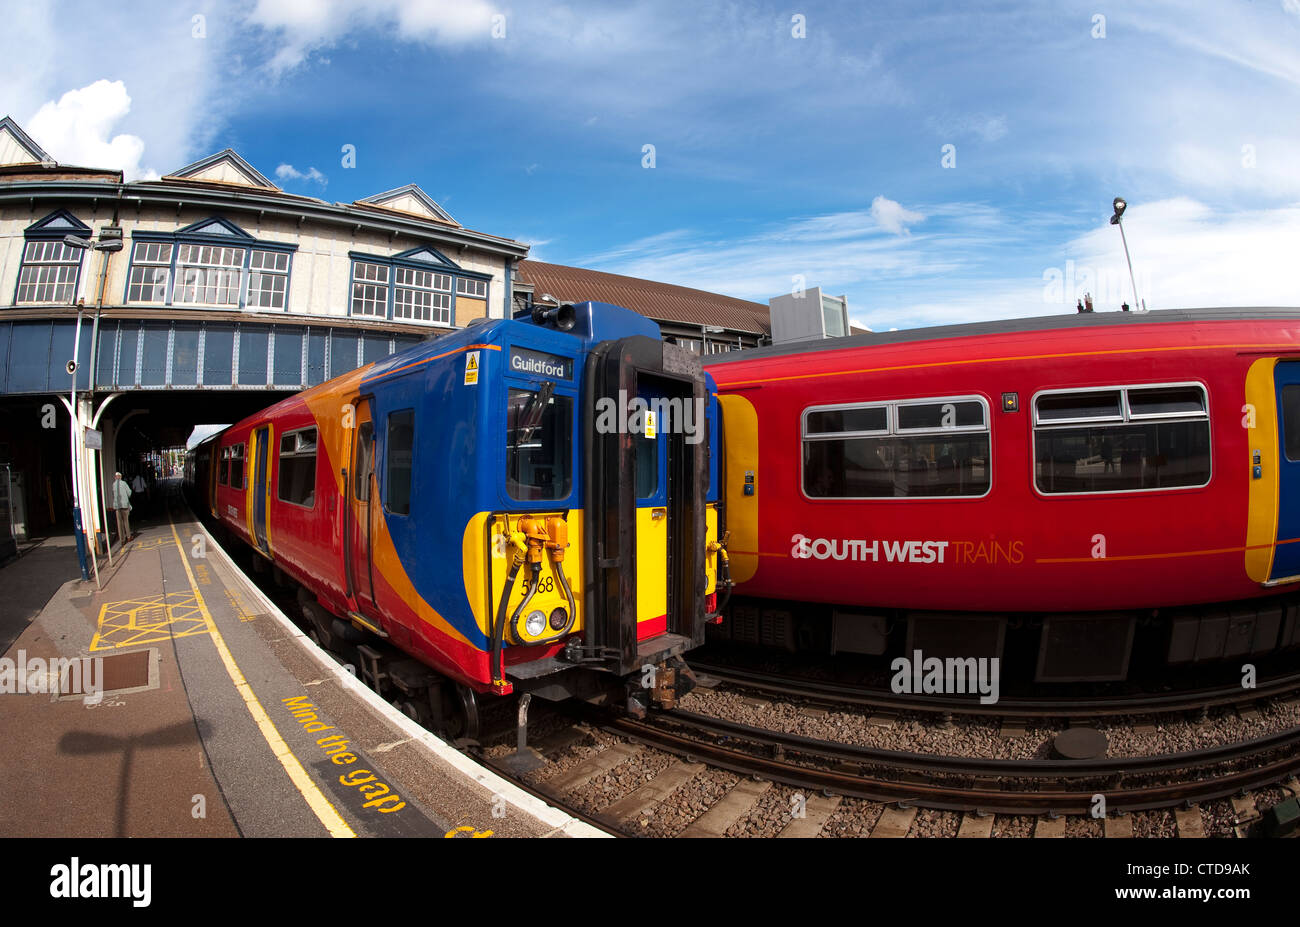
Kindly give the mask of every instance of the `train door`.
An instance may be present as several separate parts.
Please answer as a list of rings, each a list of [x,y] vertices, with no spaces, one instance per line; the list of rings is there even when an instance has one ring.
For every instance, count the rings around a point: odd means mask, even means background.
[[[270,425],[257,428],[253,433],[253,477],[249,490],[252,496],[249,508],[252,515],[254,537],[258,547],[263,553],[270,554],[270,547],[267,522],[268,516],[268,497],[270,430]]]
[[[703,642],[707,578],[704,567],[706,536],[705,501],[708,443],[702,430],[705,381],[698,360],[680,348],[640,335],[597,344],[588,360],[583,402],[587,409],[585,506],[588,522],[586,546],[588,620],[581,649],[624,675]],[[655,407],[653,436],[645,430],[644,406],[652,401]],[[629,407],[629,397],[638,401],[639,411]],[[602,415],[602,409],[618,410],[618,414]]]
[[[638,391],[638,398],[647,405],[633,437],[635,447],[634,480],[636,499],[636,570],[637,639],[641,640],[666,632],[672,586],[670,578],[676,565],[673,561],[669,540],[673,535],[669,501],[675,499],[678,487],[671,478],[668,464],[671,438],[662,419],[664,391],[643,386]]]
[[[1279,452],[1278,457],[1278,497],[1276,543],[1269,582],[1300,578],[1300,362],[1279,362],[1275,369],[1274,379],[1277,399]]]
[[[375,615],[372,541],[374,532],[372,500],[376,492],[374,426],[368,400],[357,400],[354,404],[356,418],[348,471],[350,475],[345,490],[347,495],[344,545],[345,563],[349,588],[357,611],[364,615]]]

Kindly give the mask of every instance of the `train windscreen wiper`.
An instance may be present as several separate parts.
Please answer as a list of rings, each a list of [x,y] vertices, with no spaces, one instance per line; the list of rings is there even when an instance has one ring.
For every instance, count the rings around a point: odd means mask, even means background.
[[[516,431],[515,448],[521,448],[527,446],[531,441],[533,435],[540,426],[547,407],[550,403],[556,384],[552,381],[545,381],[538,392],[534,393],[530,398],[520,414]]]

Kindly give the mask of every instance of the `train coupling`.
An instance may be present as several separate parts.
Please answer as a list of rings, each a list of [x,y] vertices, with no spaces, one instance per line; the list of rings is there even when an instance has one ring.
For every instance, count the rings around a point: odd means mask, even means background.
[[[627,710],[629,715],[638,719],[644,718],[651,705],[664,710],[670,710],[676,707],[679,700],[695,688],[697,683],[694,673],[681,657],[673,656],[659,663],[643,665],[639,674],[634,674],[628,681]]]

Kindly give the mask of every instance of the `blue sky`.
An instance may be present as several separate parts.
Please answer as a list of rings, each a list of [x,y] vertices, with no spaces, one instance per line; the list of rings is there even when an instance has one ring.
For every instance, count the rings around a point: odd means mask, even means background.
[[[762,302],[802,281],[848,296],[854,321],[879,329],[1072,310],[1076,292],[1091,290],[1099,308],[1114,308],[1131,294],[1118,232],[1107,224],[1113,195],[1131,202],[1125,221],[1141,294],[1151,306],[1300,305],[1295,263],[1300,229],[1300,0],[941,3],[531,3],[320,0],[264,0],[242,3],[42,4],[10,10],[0,103],[62,162],[122,166],[130,176],[158,175],[228,145],[290,191],[343,202],[415,181],[468,227],[533,243],[533,257],[709,289]],[[356,145],[356,168],[341,166],[344,144]],[[654,168],[645,167],[644,145],[654,145]]]

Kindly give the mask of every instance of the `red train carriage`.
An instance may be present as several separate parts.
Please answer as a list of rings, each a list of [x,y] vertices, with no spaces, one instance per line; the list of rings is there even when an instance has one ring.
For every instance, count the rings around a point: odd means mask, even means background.
[[[1038,680],[1119,679],[1127,675],[1136,640],[1172,664],[1259,655],[1300,644],[1295,595],[1300,564],[1300,309],[1240,309],[1062,316],[860,336],[711,357],[723,412],[731,575],[751,607],[732,612],[732,636],[781,641],[794,650],[817,638],[835,650],[881,653],[918,648],[930,655],[1000,655],[1009,626],[1033,632]],[[824,602],[821,612],[756,600]]]
[[[286,584],[298,586],[302,607],[325,646],[365,643],[399,657],[386,671],[418,711],[440,716],[448,703],[469,721],[479,694],[533,693],[550,699],[622,690],[635,711],[652,701],[669,705],[691,685],[680,655],[702,642],[715,595],[717,510],[709,432],[717,417],[708,378],[688,352],[662,342],[656,324],[611,304],[585,303],[535,312],[532,318],[485,321],[305,390],[222,431],[191,454],[191,488],[226,533],[256,550]],[[641,432],[596,428],[599,410],[631,403],[630,396],[645,407],[683,412]]]

